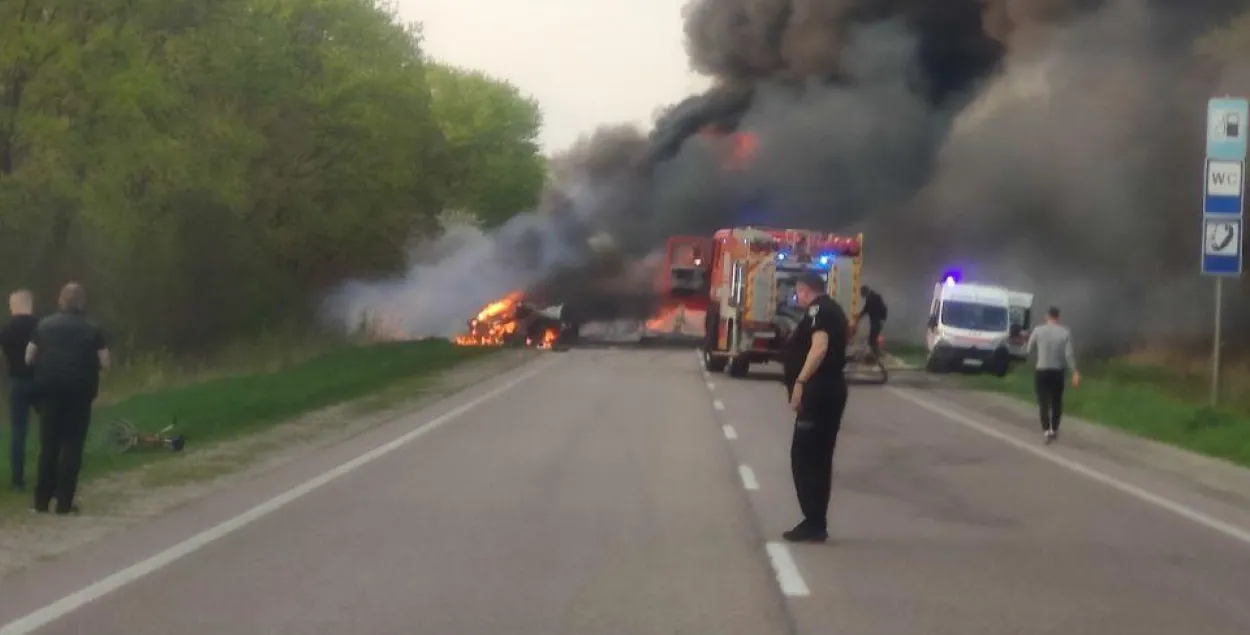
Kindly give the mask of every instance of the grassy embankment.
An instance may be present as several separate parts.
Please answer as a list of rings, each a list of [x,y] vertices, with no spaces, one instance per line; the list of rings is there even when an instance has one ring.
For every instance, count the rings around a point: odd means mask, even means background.
[[[1226,368],[1220,408],[1209,408],[1209,369],[1199,364],[1161,363],[1130,360],[1089,361],[1082,366],[1082,386],[1065,394],[1065,411],[1083,419],[1210,456],[1225,459],[1250,468],[1250,368]],[[986,375],[967,375],[957,378],[971,388],[1007,394],[1031,402],[1033,397],[1032,373],[1026,364],[1015,365],[1010,375],[1001,379]],[[924,355],[923,347],[897,345],[887,348],[908,363],[921,365]]]
[[[316,410],[377,395],[395,387],[416,385],[455,365],[490,353],[494,349],[458,347],[444,341],[357,345],[312,340],[298,343],[276,339],[225,353],[211,362],[188,367],[147,356],[122,364],[106,375],[101,397],[93,414],[93,428],[120,417],[129,420],[142,432],[155,433],[175,419],[190,448],[238,437]],[[86,480],[171,457],[171,453],[151,450],[118,454],[92,450],[90,441],[82,478]],[[7,415],[5,411],[0,462],[0,509],[28,504],[29,493],[20,495],[8,490],[10,469]],[[33,418],[28,445],[27,473],[28,489],[33,487],[38,447],[37,417]]]

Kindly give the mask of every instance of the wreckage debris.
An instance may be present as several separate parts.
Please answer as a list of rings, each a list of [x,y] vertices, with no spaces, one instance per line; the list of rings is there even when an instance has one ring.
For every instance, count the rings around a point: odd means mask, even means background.
[[[474,317],[468,320],[468,331],[453,340],[459,346],[523,346],[549,349],[555,347],[561,332],[561,325],[558,319],[525,303],[522,292],[515,291],[488,304]]]

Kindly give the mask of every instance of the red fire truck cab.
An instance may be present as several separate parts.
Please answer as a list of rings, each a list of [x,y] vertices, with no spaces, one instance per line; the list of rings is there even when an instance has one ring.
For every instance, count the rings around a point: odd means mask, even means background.
[[[852,316],[858,310],[863,241],[862,234],[850,237],[808,230],[741,227],[717,231],[712,239],[709,302],[705,316],[705,335],[702,353],[705,369],[711,372],[727,371],[731,376],[744,377],[752,364],[780,361],[781,344],[802,317],[803,311],[794,304],[794,286],[798,277],[805,272],[818,272],[826,281],[828,293],[843,302]],[[849,289],[839,290],[839,270],[851,269],[852,280]]]
[[[664,260],[655,278],[655,289],[658,300],[658,305],[653,317],[644,324],[641,335],[644,341],[658,339],[702,341],[705,336],[704,326],[709,303],[712,239],[698,236],[675,236],[669,238],[666,243]]]

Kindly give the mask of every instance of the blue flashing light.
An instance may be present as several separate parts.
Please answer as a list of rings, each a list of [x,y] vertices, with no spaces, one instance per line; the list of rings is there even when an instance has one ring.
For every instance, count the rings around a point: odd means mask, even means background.
[[[962,277],[961,273],[957,270],[950,270],[945,273],[943,277],[943,285],[950,286],[959,283]]]
[[[820,266],[825,267],[831,266],[835,259],[835,256],[832,254],[824,254],[819,257],[818,261]]]
[[[787,256],[788,258],[788,253],[783,251],[784,252],[779,252],[776,256],[777,261],[781,261],[786,260]]]

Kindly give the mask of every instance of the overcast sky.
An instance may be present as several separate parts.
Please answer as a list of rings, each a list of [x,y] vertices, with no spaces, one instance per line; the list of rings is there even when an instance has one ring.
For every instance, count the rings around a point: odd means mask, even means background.
[[[601,0],[397,0],[402,18],[423,23],[427,55],[456,64],[476,68],[509,80],[540,101],[546,122],[541,139],[545,151],[560,150],[599,124],[622,121],[649,122],[655,109],[706,87],[707,80],[689,71],[683,44],[681,9],[685,0],[634,0],[609,2]]]

